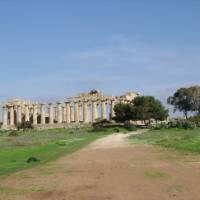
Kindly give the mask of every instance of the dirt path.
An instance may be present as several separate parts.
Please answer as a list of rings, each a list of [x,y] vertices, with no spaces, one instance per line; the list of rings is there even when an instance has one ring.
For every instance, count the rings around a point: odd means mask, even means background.
[[[88,151],[90,148],[91,150],[102,149],[110,149],[123,147],[127,147],[128,143],[128,141],[126,140],[130,135],[139,134],[146,132],[148,130],[138,130],[140,131],[130,132],[126,134],[122,133],[116,133],[100,139],[94,142],[87,147]]]
[[[25,200],[114,200],[200,200],[200,156],[177,152],[154,146],[129,144],[126,140],[127,134],[114,134],[98,140],[81,150],[70,155],[67,155],[54,162],[50,162],[46,165],[27,170],[22,171],[0,180],[0,200],[13,200],[11,199]]]

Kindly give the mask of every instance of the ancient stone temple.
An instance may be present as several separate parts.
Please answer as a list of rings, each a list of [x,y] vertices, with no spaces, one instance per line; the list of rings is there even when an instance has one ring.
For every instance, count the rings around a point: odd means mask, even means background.
[[[88,93],[81,93],[74,97],[68,97],[65,102],[61,102],[51,103],[45,104],[36,102],[19,99],[12,99],[7,101],[3,104],[2,111],[2,129],[16,129],[18,125],[23,121],[29,122],[36,128],[50,128],[73,127],[73,125],[76,125],[92,123],[100,119],[106,119],[111,120],[115,116],[114,109],[115,104],[120,102],[124,102],[124,103],[132,101],[139,93],[129,92],[121,96],[110,96],[104,95],[99,90],[93,90]]]

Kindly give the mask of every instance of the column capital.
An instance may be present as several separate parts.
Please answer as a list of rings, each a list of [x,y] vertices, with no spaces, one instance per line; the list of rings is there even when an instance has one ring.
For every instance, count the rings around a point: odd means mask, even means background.
[[[61,101],[57,101],[56,103],[57,105],[61,105],[63,103]]]

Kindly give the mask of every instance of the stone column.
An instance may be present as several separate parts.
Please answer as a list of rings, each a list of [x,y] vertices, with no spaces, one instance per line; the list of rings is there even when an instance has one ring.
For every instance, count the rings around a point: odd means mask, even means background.
[[[54,124],[54,116],[53,107],[52,103],[49,103],[49,124]]]
[[[92,122],[94,123],[98,117],[97,103],[97,101],[93,101],[92,104]]]
[[[66,122],[69,123],[72,121],[69,119],[71,119],[70,112],[70,102],[65,102],[66,106]]]
[[[29,107],[28,105],[25,105],[25,121],[30,121]]]
[[[88,102],[87,101],[83,101],[83,121],[84,123],[88,123],[89,122],[88,111]]]
[[[78,105],[78,110],[79,122],[82,121],[83,117],[82,116],[83,111],[81,102],[79,100]]]
[[[58,120],[58,123],[61,124],[62,122],[62,106],[61,102],[58,102],[57,105],[57,110],[58,118],[57,116]]]
[[[22,121],[22,109],[21,105],[18,105],[17,108],[17,122],[19,125]]]
[[[74,106],[72,105],[70,105],[70,121],[73,122],[74,122]]]
[[[101,118],[103,119],[107,119],[106,108],[106,101],[104,98],[101,102]]]
[[[36,126],[37,124],[37,104],[33,104],[33,125]]]
[[[64,106],[62,107],[63,113],[63,122],[66,122],[67,120],[66,106]]]
[[[79,121],[80,123],[83,119],[83,113],[82,104],[80,100],[78,104],[79,117]]]
[[[78,102],[74,102],[74,120],[77,124],[79,121],[79,107]]]
[[[10,113],[10,127],[14,127],[14,107],[12,106],[11,105],[9,109]]]
[[[7,119],[8,121],[8,115],[7,108],[8,107],[4,106],[2,108],[2,127],[0,128],[5,129],[7,129],[8,123]]]
[[[41,114],[41,125],[45,125],[46,121],[46,115],[44,107],[45,105],[44,104],[40,104]]]
[[[56,105],[54,108],[54,120],[58,122],[58,110]]]
[[[110,118],[113,119],[111,118],[115,117],[114,107],[115,105],[115,100],[113,98],[110,103]]]

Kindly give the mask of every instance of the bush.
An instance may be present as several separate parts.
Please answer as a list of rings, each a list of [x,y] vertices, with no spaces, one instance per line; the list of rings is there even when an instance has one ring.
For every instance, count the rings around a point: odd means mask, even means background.
[[[65,146],[66,145],[66,141],[60,140],[62,141],[57,141],[56,144],[60,146]]]
[[[99,119],[91,125],[93,125],[93,127],[99,126],[103,126],[101,127],[106,126],[110,124],[110,121],[106,119],[101,120],[103,119]]]
[[[23,129],[24,130],[29,129],[33,129],[33,126],[31,122],[29,121],[25,121],[23,122],[18,124],[17,127],[18,130]]]
[[[106,131],[106,128],[102,126],[94,126],[92,130],[90,131],[95,132],[99,132]]]
[[[196,124],[197,127],[200,127],[200,114],[197,115],[189,118],[190,121]]]
[[[107,127],[111,124],[110,121],[109,121],[106,119],[101,120],[103,119],[97,119],[97,121],[92,124],[93,127],[92,132],[97,132],[106,131],[106,127]]]
[[[74,131],[70,131],[69,134],[74,134]]]
[[[129,131],[136,131],[137,130],[136,126],[128,121],[127,120],[124,124],[124,128]]]
[[[114,128],[114,132],[119,133],[120,131],[120,129],[118,128]]]
[[[188,120],[186,121],[182,124],[182,125],[184,129],[192,129],[196,128],[196,124],[195,123]]]
[[[18,132],[16,131],[10,131],[12,132],[8,132],[10,133],[7,135],[12,137],[13,135],[13,137],[18,136]]]
[[[168,128],[181,128],[188,129],[192,129],[196,128],[196,124],[193,122],[189,120],[174,120],[176,121],[172,121],[168,123]]]
[[[183,125],[184,121],[182,120],[176,120],[169,122],[168,125],[169,128],[183,128]]]
[[[154,125],[150,125],[149,124],[148,129],[155,130],[159,130],[168,128],[168,125],[165,123],[162,123],[158,124],[156,126]]]
[[[38,158],[34,157],[29,157],[26,162],[29,163],[35,162],[39,162],[40,160]]]

